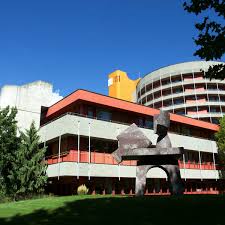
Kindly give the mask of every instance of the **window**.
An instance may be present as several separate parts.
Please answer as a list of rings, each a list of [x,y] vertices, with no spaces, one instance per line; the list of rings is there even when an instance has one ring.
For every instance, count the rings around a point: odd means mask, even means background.
[[[216,102],[219,100],[217,96],[210,96],[209,99],[209,101]]]
[[[92,107],[88,107],[87,113],[87,117],[92,118],[94,117],[94,111]]]
[[[153,121],[150,119],[146,119],[145,122],[145,127],[149,129],[153,129]]]
[[[114,79],[115,82],[120,82],[120,76],[115,76]]]
[[[208,88],[208,90],[217,90],[217,88],[218,87],[214,86],[209,85]]]
[[[181,129],[182,131],[181,130],[182,134],[190,136],[191,133],[189,128],[188,128],[184,126],[183,125]]]
[[[217,109],[216,108],[212,108],[211,107],[210,112],[217,112]]]
[[[140,117],[139,119],[138,117],[138,126],[144,127],[144,119]]]
[[[180,88],[176,88],[178,89],[174,89],[173,93],[181,93],[183,90]]]
[[[174,102],[174,104],[183,104],[183,99],[175,99]]]
[[[162,81],[162,85],[166,85],[170,83],[170,82],[169,78],[168,80],[164,80]]]
[[[212,118],[212,123],[217,124],[219,124],[219,119],[217,118]]]
[[[185,111],[179,111],[175,112],[176,114],[181,115],[185,115]]]
[[[112,115],[112,113],[108,111],[102,110],[98,110],[97,115],[97,119],[108,121],[111,121]]]

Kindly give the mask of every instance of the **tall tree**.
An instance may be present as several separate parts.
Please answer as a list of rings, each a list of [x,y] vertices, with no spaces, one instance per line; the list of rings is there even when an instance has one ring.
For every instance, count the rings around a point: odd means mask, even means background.
[[[212,60],[216,60],[221,59],[225,52],[225,25],[224,21],[225,17],[225,0],[191,0],[183,4],[185,10],[190,13],[194,13],[196,15],[203,13],[207,14],[200,23],[196,23],[195,26],[199,33],[197,39],[194,40],[196,45],[201,47],[193,54],[207,61]],[[210,66],[208,70],[205,75],[207,78],[212,79],[212,78],[223,79],[225,78],[225,64],[221,64]],[[212,17],[210,15],[216,15]]]
[[[0,193],[3,194],[8,194],[11,192],[11,188],[12,182],[9,176],[13,167],[13,160],[14,160],[17,149],[18,149],[19,139],[17,135],[17,123],[16,118],[17,110],[18,109],[14,108],[7,107],[1,110],[0,111]]]
[[[46,153],[46,147],[40,147],[40,138],[38,134],[38,130],[36,128],[33,122],[28,130],[21,132],[21,142],[18,150],[16,153],[16,157],[14,162],[14,166],[11,174],[11,178],[14,182],[13,181],[14,186],[12,187],[14,191],[14,197],[20,197],[31,196],[40,193],[44,191],[44,187],[47,181],[46,171],[47,167],[44,161],[45,151]]]
[[[219,159],[221,163],[225,164],[225,116],[223,116],[220,120],[220,127],[219,131],[215,134],[216,141],[217,143]]]

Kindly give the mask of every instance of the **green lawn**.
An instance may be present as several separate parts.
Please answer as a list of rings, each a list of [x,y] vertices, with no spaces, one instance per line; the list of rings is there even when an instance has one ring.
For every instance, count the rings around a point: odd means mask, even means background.
[[[191,196],[183,196],[177,197],[165,196],[154,196],[138,198],[132,197],[91,196],[82,196],[52,197],[40,199],[15,202],[16,203],[8,203],[0,204],[0,225],[25,225],[29,224],[34,225],[44,225],[51,224],[58,225],[71,224],[75,225],[80,224],[99,225],[103,224],[114,225],[118,224],[153,225],[169,225],[167,224],[180,225],[186,224],[191,225],[225,225],[225,196],[215,196],[193,195]]]

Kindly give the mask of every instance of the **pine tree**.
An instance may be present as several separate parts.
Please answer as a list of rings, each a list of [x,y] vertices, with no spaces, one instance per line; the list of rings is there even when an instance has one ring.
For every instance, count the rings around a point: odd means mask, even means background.
[[[13,160],[14,160],[17,149],[18,149],[19,139],[17,135],[17,123],[16,118],[17,110],[18,109],[14,108],[7,107],[1,110],[0,111],[0,194],[3,195],[8,195],[10,194],[12,190],[11,191],[12,182],[10,176],[9,176],[13,167]]]
[[[47,181],[46,171],[47,167],[44,161],[45,151],[46,153],[46,147],[39,147],[40,145],[38,131],[35,127],[34,122],[33,122],[28,130],[21,132],[21,142],[18,150],[16,154],[16,159],[14,163],[14,167],[11,174],[11,178],[14,182],[14,187],[13,185],[14,193],[16,198],[21,197],[29,197],[36,194],[44,192],[44,187]]]

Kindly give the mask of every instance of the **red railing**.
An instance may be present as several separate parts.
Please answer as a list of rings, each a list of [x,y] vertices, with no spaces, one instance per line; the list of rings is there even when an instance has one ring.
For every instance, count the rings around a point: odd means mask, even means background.
[[[58,161],[61,162],[78,162],[78,150],[69,150],[71,151],[63,152],[60,154],[60,158],[58,158],[58,154],[53,155],[46,157],[46,159],[49,165],[52,164],[58,163]],[[93,152],[92,150],[90,157],[90,163],[103,164],[118,165],[118,164],[110,153],[105,153]],[[222,169],[217,166],[215,168],[213,162],[202,162],[201,165],[198,163],[191,162],[189,161],[184,164],[183,161],[178,160],[179,165],[180,169],[196,169],[209,170]],[[88,163],[89,161],[89,152],[87,151],[80,151],[80,158],[79,162],[84,163]],[[134,166],[136,166],[137,162],[138,161],[132,160],[122,161],[121,165]]]
[[[69,151],[60,153],[60,159],[57,154],[55,155],[50,156],[46,157],[47,160],[49,165],[52,164],[54,164],[60,162],[78,162],[78,151],[76,150],[71,150]],[[105,164],[118,165],[118,164],[115,160],[111,154],[107,153],[91,152],[90,161],[90,163],[103,164]],[[84,163],[88,163],[89,161],[89,152],[87,151],[80,151],[80,158],[79,162]],[[136,165],[136,161],[134,160],[127,161],[129,160],[121,162],[121,165],[135,166]]]
[[[189,161],[184,164],[184,162],[179,160],[178,161],[180,169],[196,169],[209,170],[213,170],[218,169],[216,164],[216,166],[214,166],[213,162],[202,162],[201,164],[197,162],[191,162]]]

